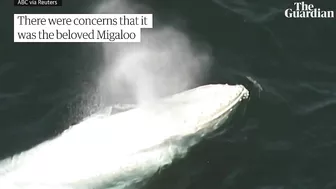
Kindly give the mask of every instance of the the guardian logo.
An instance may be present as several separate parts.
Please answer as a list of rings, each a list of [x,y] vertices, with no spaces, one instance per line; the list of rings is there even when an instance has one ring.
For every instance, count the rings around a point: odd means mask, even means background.
[[[328,10],[322,10],[319,8],[314,7],[314,5],[312,4],[306,4],[306,3],[302,1],[303,2],[294,2],[294,9],[290,8],[286,9],[284,13],[285,17],[290,18],[334,18],[334,11]]]

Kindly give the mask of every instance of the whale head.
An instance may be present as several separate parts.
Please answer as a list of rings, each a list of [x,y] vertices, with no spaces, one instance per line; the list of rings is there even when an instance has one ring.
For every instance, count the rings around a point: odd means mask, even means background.
[[[166,123],[170,124],[172,128],[180,127],[179,130],[181,135],[200,133],[205,134],[216,129],[226,121],[243,100],[247,99],[249,95],[248,89],[241,85],[226,85],[216,84],[214,85],[206,85],[174,95],[163,100],[162,103],[157,104],[155,108],[150,108],[157,113],[162,112],[167,118]]]

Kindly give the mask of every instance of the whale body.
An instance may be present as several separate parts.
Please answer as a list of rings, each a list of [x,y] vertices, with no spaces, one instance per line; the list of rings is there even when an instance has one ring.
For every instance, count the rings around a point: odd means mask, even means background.
[[[234,111],[244,99],[248,99],[249,93],[243,85],[228,85],[215,84],[206,85],[189,90],[146,104],[140,105],[130,110],[111,115],[107,114],[96,114],[71,127],[55,138],[44,142],[30,149],[0,162],[0,188],[13,189],[94,189],[112,188],[125,189],[133,188],[135,184],[155,174],[162,166],[169,165],[175,158],[184,156],[190,147],[200,142],[202,138],[215,131],[232,115]]]

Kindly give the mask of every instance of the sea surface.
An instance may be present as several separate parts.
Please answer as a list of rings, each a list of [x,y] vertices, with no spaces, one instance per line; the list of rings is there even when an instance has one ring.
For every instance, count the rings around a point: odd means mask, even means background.
[[[251,91],[251,98],[247,105],[246,111],[237,125],[226,133],[192,149],[186,158],[177,161],[163,172],[156,175],[147,187],[155,189],[336,189],[336,31],[336,19],[289,19],[284,17],[284,10],[292,5],[293,1],[239,0],[141,0],[133,2],[151,8],[147,13],[154,13],[155,23],[172,25],[182,31],[194,42],[211,50],[212,63],[205,80],[198,84],[220,83],[243,84]],[[63,0],[63,7],[14,7],[11,2],[2,2],[0,6],[1,21],[0,66],[0,155],[1,159],[30,148],[39,143],[53,137],[91,113],[87,107],[92,107],[95,88],[104,64],[101,44],[83,43],[13,43],[13,13],[90,13],[93,6],[103,2],[95,1]],[[336,10],[336,1],[309,1],[322,9]]]

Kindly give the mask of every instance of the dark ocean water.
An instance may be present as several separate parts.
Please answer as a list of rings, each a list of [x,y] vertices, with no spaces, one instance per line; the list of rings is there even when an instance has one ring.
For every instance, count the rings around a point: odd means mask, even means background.
[[[336,53],[336,19],[288,19],[284,17],[283,10],[291,6],[292,1],[237,0],[195,0],[161,0],[153,1],[147,0],[139,2],[151,7],[156,19],[163,23],[169,23],[179,17],[181,27],[193,40],[205,42],[211,47],[215,62],[205,83],[217,83],[244,84],[251,90],[252,94],[245,113],[237,125],[224,135],[208,141],[193,149],[186,158],[178,161],[156,176],[148,187],[162,189],[324,189],[336,189]],[[101,50],[98,44],[71,44],[67,43],[53,44],[27,44],[13,43],[12,13],[86,13],[95,2],[70,0],[63,2],[63,7],[53,8],[14,8],[11,3],[2,3],[0,13],[2,17],[0,55],[0,157],[3,158],[24,150],[58,134],[70,125],[82,118],[83,114],[78,115],[78,110],[90,101],[88,89],[93,88],[101,70]],[[311,3],[324,9],[336,10],[336,2],[322,0]],[[250,77],[261,86],[261,90],[245,77]]]

